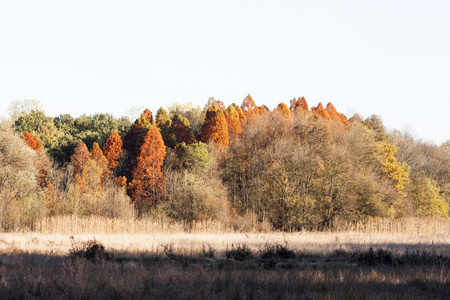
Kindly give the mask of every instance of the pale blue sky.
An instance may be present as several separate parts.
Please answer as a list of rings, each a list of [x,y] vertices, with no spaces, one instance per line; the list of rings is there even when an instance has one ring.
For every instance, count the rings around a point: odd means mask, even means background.
[[[204,106],[210,96],[222,100],[227,105],[233,102],[240,104],[249,92],[259,105],[266,104],[271,110],[282,101],[288,104],[293,97],[305,96],[310,106],[332,102],[338,110],[350,116],[356,112],[366,117],[372,114],[381,115],[387,127],[410,131],[418,138],[440,144],[450,138],[450,1],[335,1],[212,1],[115,1],[111,0],[97,1],[8,1],[0,0],[0,115],[6,115],[8,104],[15,99],[35,99],[41,102],[46,113],[51,116],[67,113],[77,116],[83,113],[108,112],[120,117],[133,107],[146,106],[155,112],[160,106],[188,102]]]

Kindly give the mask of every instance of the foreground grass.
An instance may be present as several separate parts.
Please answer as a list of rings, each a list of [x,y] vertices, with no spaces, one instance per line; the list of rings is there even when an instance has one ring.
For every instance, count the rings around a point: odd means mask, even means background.
[[[327,256],[315,255],[299,255],[289,258],[274,257],[263,259],[263,255],[250,256],[238,261],[231,257],[214,257],[204,252],[189,256],[174,253],[169,251],[164,255],[144,255],[132,258],[125,253],[116,253],[117,257],[95,261],[88,260],[80,256],[75,257],[43,255],[17,252],[0,255],[0,298],[7,299],[42,298],[48,299],[255,299],[444,299],[450,292],[449,262],[427,264],[422,262],[393,265],[381,263],[371,266],[361,261],[351,262],[353,254],[338,252]]]
[[[442,221],[413,227],[412,231],[402,223],[390,223],[388,227],[374,226],[371,232],[367,226],[336,232],[304,232],[296,233],[262,232],[245,233],[223,230],[218,227],[200,228],[185,233],[182,228],[164,226],[160,224],[139,223],[126,227],[125,223],[60,219],[65,225],[49,223],[40,232],[20,233],[0,233],[0,299],[253,299],[446,299],[450,293],[450,239],[449,230]],[[71,232],[70,227],[77,229]]]

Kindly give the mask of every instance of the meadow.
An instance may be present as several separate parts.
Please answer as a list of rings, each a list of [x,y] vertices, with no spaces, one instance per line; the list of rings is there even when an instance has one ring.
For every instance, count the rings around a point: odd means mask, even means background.
[[[109,299],[352,299],[443,299],[450,291],[450,222],[445,219],[407,219],[395,221],[380,219],[356,223],[342,223],[339,231],[311,232],[240,231],[212,222],[195,224],[188,229],[180,223],[152,222],[148,220],[126,220],[99,218],[58,217],[40,220],[34,232],[0,233],[0,297],[18,299],[86,299],[90,298]]]

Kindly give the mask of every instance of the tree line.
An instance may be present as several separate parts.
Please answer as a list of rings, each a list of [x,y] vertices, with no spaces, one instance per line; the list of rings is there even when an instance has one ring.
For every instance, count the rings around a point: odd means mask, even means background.
[[[181,105],[177,103],[157,111],[155,117],[148,108],[133,123],[126,117],[116,118],[109,114],[84,115],[75,118],[68,114],[50,117],[34,101],[16,101],[10,105],[10,118],[0,121],[0,174],[0,221],[3,229],[32,228],[36,219],[46,216],[72,214],[83,216],[98,215],[109,217],[143,217],[164,218],[191,224],[196,221],[215,220],[234,226],[247,221],[266,223],[279,230],[322,229],[332,227],[341,220],[351,221],[374,217],[397,218],[408,216],[429,217],[448,217],[450,194],[450,141],[438,146],[415,139],[407,133],[386,130],[379,116],[373,115],[365,119],[357,115],[348,119],[330,103],[309,108],[305,97],[291,99],[288,105],[281,102],[273,111],[264,105],[258,106],[249,94],[240,105],[232,104],[226,107],[222,101],[210,98],[204,108],[190,104]]]

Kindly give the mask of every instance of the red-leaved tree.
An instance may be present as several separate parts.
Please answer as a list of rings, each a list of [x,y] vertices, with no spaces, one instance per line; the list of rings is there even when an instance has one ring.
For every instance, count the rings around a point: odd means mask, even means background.
[[[71,157],[71,163],[74,167],[75,168],[75,172],[79,174],[81,173],[82,167],[84,164],[90,160],[90,154],[88,149],[84,142],[80,141],[77,145],[72,156]]]
[[[328,110],[325,110],[321,102],[319,102],[318,106],[310,108],[312,109],[310,110],[319,116],[329,121],[331,120],[331,118],[327,111]]]
[[[91,158],[92,159],[97,162],[103,154],[102,150],[100,148],[98,143],[96,142],[95,141],[90,152]]]
[[[304,96],[298,99],[298,100],[295,98],[291,100],[290,106],[290,110],[293,112],[308,112],[309,110],[308,104]]]
[[[332,120],[340,124],[344,125],[348,125],[348,121],[346,116],[343,114],[338,112],[331,102],[330,101],[327,105],[325,110],[327,111]]]
[[[41,145],[38,139],[33,135],[32,134],[25,131],[23,131],[22,134],[23,139],[24,139],[29,147],[36,151],[38,151],[41,149]]]
[[[258,112],[258,108],[252,97],[251,97],[249,93],[248,95],[243,101],[241,108],[243,112],[247,118],[254,116]]]
[[[103,148],[103,154],[106,158],[108,161],[108,166],[111,170],[115,169],[118,163],[119,155],[121,153],[123,144],[119,134],[114,130],[108,138],[104,147]]]
[[[229,139],[227,122],[224,113],[215,104],[207,110],[205,118],[204,123],[201,130],[200,136],[200,140],[205,143],[212,142],[217,145],[227,148],[229,144]]]
[[[153,124],[153,119],[152,112],[147,108],[146,108],[143,113],[144,116],[147,122],[150,122],[148,123]]]
[[[140,154],[137,158],[137,164],[132,173],[132,182],[128,188],[128,193],[134,202],[139,211],[142,212],[146,211],[153,205],[162,201],[165,197],[165,180],[162,168],[166,152],[163,140],[157,126],[153,125],[146,134],[141,149]]]
[[[143,143],[144,138],[147,132],[151,125],[149,120],[149,116],[151,113],[147,108],[142,115],[132,124],[129,130],[124,138],[123,146],[127,151],[129,155],[134,158],[138,156],[141,147]]]
[[[183,143],[183,142],[189,145],[195,142],[195,138],[194,136],[188,120],[185,118],[177,114],[173,117],[171,125],[175,134],[177,142],[177,144]]]

